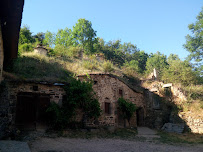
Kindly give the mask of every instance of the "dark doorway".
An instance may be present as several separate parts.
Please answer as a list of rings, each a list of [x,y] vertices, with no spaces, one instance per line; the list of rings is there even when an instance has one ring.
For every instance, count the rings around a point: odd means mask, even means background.
[[[144,120],[144,109],[143,108],[139,108],[136,110],[137,122],[137,126],[144,126],[145,125]]]
[[[16,114],[16,125],[19,129],[34,130],[36,129],[37,125],[42,124],[44,125],[45,124],[48,117],[47,113],[46,112],[47,109],[50,104],[50,99],[49,95],[43,94],[25,93],[19,93],[17,97]]]

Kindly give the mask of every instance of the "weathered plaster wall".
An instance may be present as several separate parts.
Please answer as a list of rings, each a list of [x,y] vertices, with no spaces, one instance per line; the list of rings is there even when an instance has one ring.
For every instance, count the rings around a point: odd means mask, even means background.
[[[119,114],[118,107],[118,100],[121,96],[122,97],[129,100],[134,103],[137,107],[141,107],[145,109],[145,100],[143,94],[139,93],[137,93],[131,89],[125,84],[118,79],[107,74],[93,74],[92,73],[91,78],[94,82],[93,88],[96,93],[97,96],[102,110],[102,114],[100,118],[99,119],[99,123],[100,125],[117,126],[123,126],[123,121],[121,117],[123,117]],[[131,120],[131,126],[137,127],[136,117],[136,112]],[[110,114],[106,114],[105,111],[105,102],[110,104]],[[79,80],[83,80],[87,77],[85,76],[79,76]],[[122,95],[119,94],[119,90],[122,90]],[[94,124],[90,124],[88,125],[92,125]]]

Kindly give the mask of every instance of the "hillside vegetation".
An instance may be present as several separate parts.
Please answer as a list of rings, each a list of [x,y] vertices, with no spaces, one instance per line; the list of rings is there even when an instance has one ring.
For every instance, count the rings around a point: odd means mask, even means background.
[[[67,27],[64,29],[59,29],[57,33],[55,33],[48,31],[45,33],[40,32],[33,36],[28,26],[21,27],[19,42],[19,52],[18,57],[14,62],[14,63],[7,71],[15,74],[18,78],[45,81],[54,81],[52,82],[61,81],[65,82],[67,81],[76,75],[91,73],[99,73],[103,72],[107,73],[111,73],[132,83],[136,83],[138,79],[146,79],[148,75],[152,72],[154,68],[158,71],[160,81],[167,83],[180,84],[183,89],[184,90],[188,100],[182,106],[186,111],[191,109],[192,106],[194,111],[199,107],[201,111],[203,107],[203,90],[202,85],[203,81],[202,72],[202,57],[201,53],[202,49],[202,43],[194,43],[197,41],[202,41],[202,29],[197,27],[202,26],[203,15],[202,10],[198,16],[196,23],[189,25],[189,29],[192,30],[193,35],[187,36],[187,40],[184,46],[191,54],[188,59],[183,61],[176,54],[172,54],[168,57],[160,52],[148,54],[144,51],[141,51],[136,45],[129,42],[121,42],[121,40],[116,40],[107,42],[102,38],[97,37],[96,32],[92,27],[92,23],[85,19],[79,19],[73,28],[71,29]],[[33,52],[34,48],[38,45],[44,45],[48,50],[48,55],[46,56],[40,55]]]

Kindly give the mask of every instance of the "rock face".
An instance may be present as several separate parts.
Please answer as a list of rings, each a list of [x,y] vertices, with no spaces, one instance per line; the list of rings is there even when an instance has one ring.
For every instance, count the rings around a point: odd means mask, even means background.
[[[180,133],[178,134],[183,133],[184,129],[185,124],[184,126],[184,124],[179,124],[169,123],[165,123],[163,127],[162,126],[162,130],[169,132]]]
[[[199,115],[198,117],[198,115],[194,116],[195,115],[190,115],[190,113],[183,115],[181,115],[182,119],[183,119],[185,120],[188,127],[191,131],[193,133],[203,134],[203,121],[202,116]]]
[[[125,83],[121,81],[117,78],[109,74],[90,74],[90,76],[94,83],[93,88],[96,93],[97,96],[102,110],[102,114],[100,118],[99,119],[99,124],[101,125],[114,126],[120,126],[122,127],[124,123],[120,112],[118,109],[118,99],[121,97],[130,101],[134,103],[139,108],[137,109],[142,109],[139,115],[140,118],[139,121],[143,121],[144,124],[144,118],[146,114],[145,107],[145,100],[143,94],[144,93],[137,92],[134,90],[128,87]],[[131,120],[131,126],[136,127],[137,125],[137,115],[136,112]],[[83,81],[88,77],[85,75],[81,75],[77,77]],[[95,125],[93,124],[88,124],[91,125]],[[127,126],[129,125],[128,123]]]

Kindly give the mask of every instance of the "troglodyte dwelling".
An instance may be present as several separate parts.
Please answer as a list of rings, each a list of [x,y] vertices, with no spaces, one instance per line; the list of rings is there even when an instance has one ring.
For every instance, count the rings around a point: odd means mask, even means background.
[[[105,74],[99,73],[101,74],[89,74],[91,78],[93,81],[93,88],[96,93],[97,96],[102,110],[102,114],[99,119],[99,125],[105,125],[110,126],[123,127],[124,124],[123,119],[121,112],[119,112],[118,107],[118,99],[122,97],[130,101],[135,104],[137,108],[137,113],[136,111],[131,119],[131,123],[130,123],[132,127],[137,127],[137,125],[144,125],[144,118],[146,114],[146,108],[145,99],[143,95],[143,91],[141,91],[137,89],[129,87],[126,83],[115,76],[114,76],[110,74]],[[78,77],[81,81],[85,81],[87,77],[87,75],[79,75]],[[93,126],[95,124],[91,124],[91,123],[87,125]]]

